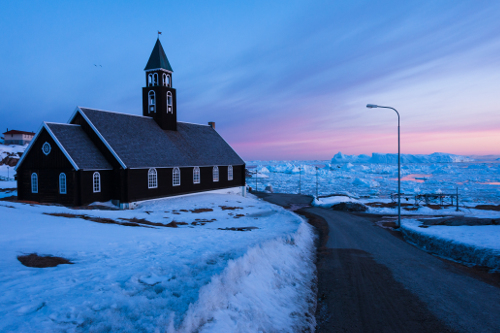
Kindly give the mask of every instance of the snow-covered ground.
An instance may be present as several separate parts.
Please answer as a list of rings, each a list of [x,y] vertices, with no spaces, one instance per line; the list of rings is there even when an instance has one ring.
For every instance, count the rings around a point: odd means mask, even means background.
[[[493,271],[500,272],[500,225],[484,225],[476,226],[464,225],[458,226],[436,225],[422,227],[423,223],[417,220],[411,219],[403,219],[401,229],[406,240],[424,250],[442,257],[449,259],[468,265],[488,267]]]
[[[0,161],[1,161],[8,156],[13,156],[11,155],[19,156],[18,153],[23,153],[28,145],[20,146],[22,145],[0,145]],[[6,184],[1,184],[5,181],[14,181],[14,177],[15,173],[14,168],[6,165],[0,165],[0,188],[4,188]]]
[[[308,224],[291,212],[256,199],[227,194],[200,194],[188,196],[143,202],[135,210],[74,210],[63,207],[0,202],[0,331],[5,332],[274,332],[305,331],[314,327],[314,317],[308,315],[315,306],[315,296],[312,289],[314,270],[314,237]],[[67,258],[75,264],[49,268],[28,268],[19,263],[17,256],[34,252]],[[188,223],[174,228],[144,224],[136,227],[113,224],[103,224],[83,219],[46,214],[74,214],[125,222],[131,219],[167,224],[173,221]],[[248,231],[226,229],[256,227]]]

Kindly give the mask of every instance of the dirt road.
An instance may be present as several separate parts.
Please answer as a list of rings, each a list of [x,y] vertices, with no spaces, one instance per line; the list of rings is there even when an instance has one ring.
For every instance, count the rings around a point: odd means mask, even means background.
[[[487,283],[466,272],[457,265],[430,255],[405,242],[396,232],[387,230],[375,225],[373,218],[313,207],[308,207],[295,211],[309,217],[311,223],[317,227],[321,234],[317,263],[318,271],[318,308],[316,314],[318,324],[317,332],[500,332],[500,287]],[[309,197],[296,195],[274,194],[259,194],[264,200],[286,207],[295,207],[306,206],[310,201]]]

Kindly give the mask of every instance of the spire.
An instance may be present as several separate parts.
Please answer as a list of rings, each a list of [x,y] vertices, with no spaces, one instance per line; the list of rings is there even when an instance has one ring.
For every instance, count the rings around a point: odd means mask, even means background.
[[[173,72],[173,71],[165,53],[161,44],[159,38],[158,38],[149,59],[146,66],[144,70],[161,69],[159,68],[164,69],[168,71]]]

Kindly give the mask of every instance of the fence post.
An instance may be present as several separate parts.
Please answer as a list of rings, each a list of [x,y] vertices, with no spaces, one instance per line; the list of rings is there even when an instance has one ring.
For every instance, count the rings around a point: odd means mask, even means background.
[[[456,188],[456,211],[459,211],[459,200],[458,189],[458,185]]]

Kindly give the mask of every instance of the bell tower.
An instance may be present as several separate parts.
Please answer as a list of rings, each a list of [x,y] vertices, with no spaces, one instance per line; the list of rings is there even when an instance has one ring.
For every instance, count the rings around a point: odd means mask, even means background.
[[[143,115],[152,117],[163,130],[177,130],[176,97],[176,91],[172,86],[172,75],[173,71],[161,44],[158,38],[145,68],[146,80],[146,85],[143,89]]]

